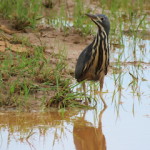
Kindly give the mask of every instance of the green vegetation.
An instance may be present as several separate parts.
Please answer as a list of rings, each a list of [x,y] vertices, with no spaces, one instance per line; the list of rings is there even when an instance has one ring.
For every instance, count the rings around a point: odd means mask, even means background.
[[[41,0],[26,0],[28,1],[22,0],[11,0],[13,1],[5,0],[0,0],[0,12],[3,16],[4,18],[8,18],[12,20],[14,23],[14,28],[21,30],[27,27],[35,27],[36,24],[40,14],[41,14],[41,9],[42,3],[41,5]]]
[[[96,4],[94,9],[93,9],[83,1],[77,0],[73,0],[74,2],[72,13],[68,7],[68,3],[64,1],[60,1],[44,0],[46,1],[38,0],[25,1],[23,0],[15,0],[11,1],[7,0],[0,0],[0,12],[4,18],[8,18],[14,21],[14,27],[19,30],[21,30],[27,27],[35,27],[36,24],[39,23],[40,18],[46,18],[51,25],[57,28],[61,28],[65,31],[72,28],[69,27],[73,25],[74,28],[82,34],[87,35],[91,33],[91,26],[93,26],[93,24],[85,15],[85,13],[96,13],[99,7],[102,8],[102,13],[108,15],[111,21],[111,33],[114,34],[121,31],[128,30],[134,31],[139,29],[139,27],[145,28],[146,23],[145,20],[146,13],[142,11],[145,6],[145,3],[141,0],[139,0],[132,2],[132,0],[123,1],[115,0],[111,1],[101,0]],[[55,6],[55,5],[59,5],[59,10],[56,11]],[[118,34],[118,39],[120,39],[120,37]],[[46,9],[46,13],[42,13],[45,11]]]
[[[146,14],[143,10],[147,1],[138,0],[133,2],[132,0],[125,0],[121,1],[117,0],[101,0],[91,6],[85,3],[87,1],[73,0],[73,6],[69,8],[68,2],[66,1],[40,0],[0,0],[0,14],[1,18],[8,19],[12,21],[12,27],[18,30],[24,30],[29,27],[34,30],[41,22],[41,19],[44,18],[46,24],[57,29],[61,29],[64,33],[68,33],[72,30],[84,36],[94,33],[96,28],[89,18],[85,17],[85,13],[95,13],[99,12],[99,8],[101,8],[102,13],[107,14],[111,22],[110,45],[116,50],[119,46],[119,51],[116,60],[116,68],[121,70],[121,61],[125,53],[123,35],[126,33],[131,35],[135,41],[134,46],[140,29],[142,31],[141,35],[145,30],[147,25],[146,18]],[[71,78],[67,76],[68,72],[65,57],[65,49],[60,49],[59,55],[51,54],[49,58],[53,58],[57,61],[54,63],[46,57],[45,51],[45,47],[41,42],[41,46],[32,45],[27,38],[23,38],[14,35],[10,42],[13,44],[20,44],[28,50],[27,52],[18,53],[11,50],[11,48],[7,48],[5,52],[0,54],[0,92],[0,106],[20,106],[22,107],[30,105],[30,100],[40,101],[40,106],[49,107],[53,106],[61,108],[68,107],[84,107],[81,103],[75,100],[77,99],[81,100],[84,95],[82,94],[72,92],[72,88],[77,85],[70,86],[71,84]],[[115,94],[122,89],[121,85],[122,81],[123,73],[118,75],[118,73],[113,72],[115,83],[119,82],[113,96],[112,101],[114,101]],[[138,82],[132,82],[133,89],[136,91],[135,86]],[[135,47],[132,52],[135,53]],[[48,91],[54,91],[51,93]]]
[[[45,47],[40,46],[36,46],[29,44],[25,39],[20,39],[20,43],[24,43],[26,45],[31,46],[25,48],[30,48],[30,52],[18,53],[14,53],[11,49],[7,49],[5,53],[0,53],[0,58],[1,62],[0,66],[1,70],[0,75],[0,106],[18,107],[22,108],[22,107],[26,108],[30,105],[31,101],[39,101],[40,106],[47,107],[56,107],[61,108],[68,107],[84,107],[84,105],[77,101],[77,97],[80,100],[83,96],[82,94],[74,93],[71,90],[72,87],[70,87],[71,81],[69,77],[66,79],[65,75],[66,73],[65,53],[62,49],[59,54],[50,57],[56,59],[56,63],[52,64],[51,60],[46,59],[44,51]],[[18,43],[19,39],[15,36],[12,40],[13,43]],[[43,93],[39,96],[40,91]]]

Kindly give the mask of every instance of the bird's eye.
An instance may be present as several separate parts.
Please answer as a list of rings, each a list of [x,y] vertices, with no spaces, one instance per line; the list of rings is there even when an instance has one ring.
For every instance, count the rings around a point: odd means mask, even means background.
[[[101,20],[103,21],[104,19],[102,16]]]

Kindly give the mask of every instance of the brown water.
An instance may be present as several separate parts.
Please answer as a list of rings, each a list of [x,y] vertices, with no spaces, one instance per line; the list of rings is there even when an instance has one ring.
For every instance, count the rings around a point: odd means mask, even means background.
[[[107,110],[102,110],[101,103],[100,101],[97,110],[77,110],[67,111],[63,116],[56,111],[52,112],[30,113],[8,113],[0,113],[0,150],[26,150],[30,149],[43,150],[107,150],[146,150],[150,150],[150,142],[149,144],[150,136],[150,99],[148,99],[149,95],[146,94],[140,103],[136,98],[134,99],[129,96],[133,94],[126,94],[126,102],[124,97],[119,112],[119,116],[116,115],[116,109],[111,102],[109,98],[107,98],[107,104],[109,104]],[[133,116],[132,107],[134,103],[134,114]]]

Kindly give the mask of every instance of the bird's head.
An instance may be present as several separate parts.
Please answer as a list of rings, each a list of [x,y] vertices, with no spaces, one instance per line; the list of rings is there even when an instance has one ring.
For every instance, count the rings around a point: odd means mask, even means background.
[[[107,16],[103,14],[95,14],[97,15],[89,14],[85,14],[90,18],[91,18],[92,21],[97,25],[100,30],[103,30],[104,29],[108,36],[110,29],[110,24],[109,20]]]

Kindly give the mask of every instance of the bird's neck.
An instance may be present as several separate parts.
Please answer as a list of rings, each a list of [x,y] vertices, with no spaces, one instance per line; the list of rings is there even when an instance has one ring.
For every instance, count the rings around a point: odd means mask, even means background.
[[[105,40],[108,41],[108,36],[107,35],[105,31],[98,29],[97,34],[94,39],[93,42],[93,47],[97,47],[98,46],[99,47],[100,46],[100,42],[101,40]],[[107,39],[107,40],[106,40],[106,39]]]
[[[99,28],[97,32],[97,34],[95,38],[95,39],[98,38],[101,40],[107,39],[108,41],[108,35],[104,29]]]
[[[99,27],[97,32],[97,36],[98,34],[101,38],[106,37],[108,38],[109,32],[110,31],[107,32],[103,27]]]

